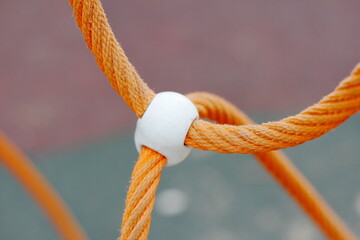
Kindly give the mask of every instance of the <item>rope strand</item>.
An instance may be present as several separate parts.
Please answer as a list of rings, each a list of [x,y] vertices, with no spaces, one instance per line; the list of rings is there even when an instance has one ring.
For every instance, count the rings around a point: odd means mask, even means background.
[[[151,100],[154,98],[155,94],[141,78],[133,66],[129,61],[126,55],[116,39],[107,20],[106,15],[99,0],[68,0],[73,8],[76,21],[83,34],[88,47],[95,57],[100,68],[109,80],[112,86],[124,100],[130,108],[136,113],[138,117],[142,116]]]
[[[360,110],[360,63],[354,70],[350,76],[341,82],[335,91],[326,96],[318,103],[306,109],[297,115],[286,118],[276,122],[264,123],[260,125],[245,125],[241,126],[233,125],[218,124],[212,123],[202,120],[195,121],[189,131],[185,144],[197,149],[214,151],[222,153],[237,153],[246,154],[273,151],[298,145],[321,136],[338,126]]]
[[[121,231],[121,235],[117,240],[146,239],[150,228],[151,214],[155,200],[155,193],[159,183],[162,170],[166,164],[166,158],[149,148],[143,147],[140,153],[138,161],[135,166],[132,174],[130,186],[128,191],[122,223]]]
[[[288,159],[281,151],[275,151],[271,152],[254,154],[254,156],[265,169],[288,193],[309,216],[329,239],[338,240],[356,240],[355,236],[351,231],[336,214],[321,196],[317,192],[316,190],[294,165]],[[196,105],[201,117],[223,124],[242,125],[255,123],[251,119],[229,102],[222,98],[212,94],[198,92],[186,95]]]
[[[46,214],[63,239],[72,240],[84,240],[88,238],[59,195],[26,156],[0,132],[0,160],[10,172],[23,186],[34,199]]]

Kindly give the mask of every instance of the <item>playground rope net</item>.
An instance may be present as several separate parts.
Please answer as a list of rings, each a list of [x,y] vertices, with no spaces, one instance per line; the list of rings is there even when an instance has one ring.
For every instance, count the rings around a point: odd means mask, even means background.
[[[259,125],[255,125],[248,117],[229,102],[215,95],[207,93],[194,93],[186,95],[196,106],[201,118],[211,120],[215,123],[199,119],[194,121],[185,140],[185,145],[199,149],[227,153],[253,154],[263,166],[279,183],[309,216],[329,239],[349,240],[357,238],[334,212],[306,179],[287,158],[283,153],[276,150],[295,146],[319,137],[338,126],[360,110],[360,65],[358,65],[348,77],[342,81],[334,91],[325,97],[319,102],[296,115],[276,122],[270,122]],[[141,118],[151,101],[156,95],[140,77],[117,41],[106,17],[105,13],[99,0],[68,0],[73,8],[76,21],[83,34],[87,45],[95,57],[100,68],[108,78],[111,84],[132,110]],[[160,180],[161,173],[167,161],[165,157],[148,147],[143,147],[133,171],[126,201],[122,222],[120,240],[147,239],[150,227],[151,215],[155,200],[155,193]],[[56,214],[41,200],[46,195],[39,194],[33,194],[55,225],[65,239],[86,239],[85,235],[70,214],[65,214],[66,224],[58,226],[60,215]],[[25,159],[22,155],[11,154],[14,150],[11,146],[3,144],[0,149],[0,156],[4,159],[11,171],[21,182],[30,181],[36,177],[35,171],[30,171],[26,179],[18,174],[26,169],[31,168],[26,161],[15,161],[20,158]],[[51,191],[50,185],[42,184],[39,188],[45,193]],[[34,189],[30,185],[24,184],[29,191],[34,193]],[[47,198],[54,202],[60,198],[54,194],[55,198]],[[40,182],[46,183],[46,179],[38,178]],[[5,137],[0,134],[0,138],[5,142]],[[67,212],[66,208],[62,207],[60,211]],[[60,200],[57,205],[62,205]]]

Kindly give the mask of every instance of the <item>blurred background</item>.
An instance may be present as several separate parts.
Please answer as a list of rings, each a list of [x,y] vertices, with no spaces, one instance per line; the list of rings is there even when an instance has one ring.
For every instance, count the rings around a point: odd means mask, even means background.
[[[360,60],[360,0],[311,1],[205,0],[173,0],[121,1],[103,0],[103,4],[116,36],[142,77],[156,92],[170,90],[186,93],[194,91],[208,91],[224,97],[246,112],[258,122],[276,120],[298,112],[331,91],[353,68]],[[0,129],[22,148],[57,189],[92,239],[113,239],[117,237],[130,176],[137,154],[133,141],[133,134],[136,118],[108,83],[85,44],[82,36],[74,21],[71,7],[67,1],[24,0],[0,1]],[[223,155],[210,152],[193,151],[188,160],[178,166],[164,169],[153,217],[150,239],[200,240],[277,239],[302,240],[324,239],[321,234],[276,183],[270,178],[250,155]],[[285,151],[299,168],[355,232],[360,236],[360,116],[356,115],[336,130],[319,139]],[[4,168],[0,166],[0,239],[59,239],[42,213],[30,198]]]

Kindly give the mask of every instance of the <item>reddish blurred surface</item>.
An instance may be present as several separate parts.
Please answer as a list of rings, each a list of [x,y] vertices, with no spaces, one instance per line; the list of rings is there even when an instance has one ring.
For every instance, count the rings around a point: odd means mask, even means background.
[[[210,91],[225,97],[246,111],[269,113],[300,110],[332,90],[341,79],[347,75],[360,58],[360,0],[336,1],[290,1],[280,0],[264,1],[250,0],[198,1],[182,0],[114,1],[104,0],[103,4],[116,35],[132,62],[143,77],[155,91],[172,90],[185,93],[193,91]],[[109,85],[90,54],[72,17],[72,11],[67,1],[23,0],[6,1],[2,0],[0,4],[0,113],[0,128],[24,148],[29,151],[37,151],[100,136],[135,123],[135,117]]]

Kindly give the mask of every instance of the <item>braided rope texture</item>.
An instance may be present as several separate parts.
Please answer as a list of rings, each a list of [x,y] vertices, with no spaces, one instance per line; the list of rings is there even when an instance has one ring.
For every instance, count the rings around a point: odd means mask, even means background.
[[[355,235],[347,227],[326,202],[317,192],[311,184],[281,151],[271,151],[273,152],[257,153],[254,156],[273,178],[280,183],[280,184],[318,226],[329,239],[356,240]],[[186,95],[196,106],[201,117],[223,124],[243,125],[248,124],[254,124],[252,120],[246,115],[229,102],[213,94],[199,92]]]
[[[123,216],[120,240],[136,239],[141,240],[147,239],[148,234],[150,227],[151,217],[151,213],[153,209],[155,200],[155,194],[159,183],[162,170],[166,164],[167,160],[160,154],[146,147],[143,147],[140,153],[139,158],[134,168],[131,179],[131,183],[128,192]]]
[[[69,0],[70,3],[74,10],[74,15],[77,23],[82,32],[88,47],[95,57],[100,68],[109,80],[112,86],[119,94],[133,111],[140,117],[142,116],[151,100],[154,98],[155,94],[141,78],[133,66],[129,61],[123,50],[116,39],[112,30],[111,29],[100,1],[96,0]]]
[[[354,70],[351,75],[341,82],[335,91],[326,96],[318,103],[306,109],[297,115],[286,118],[276,122],[271,122],[258,125],[247,125],[241,126],[216,124],[201,120],[195,121],[189,131],[185,144],[198,149],[214,151],[224,153],[239,153],[246,154],[251,153],[266,152],[295,146],[317,138],[335,128],[354,114],[360,110],[360,63]]]

